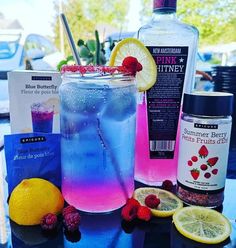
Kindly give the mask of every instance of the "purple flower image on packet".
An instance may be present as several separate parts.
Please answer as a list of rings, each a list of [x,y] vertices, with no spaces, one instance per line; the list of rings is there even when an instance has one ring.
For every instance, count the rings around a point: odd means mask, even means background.
[[[25,133],[23,134],[19,134],[5,135],[4,140],[5,154],[7,170],[7,180],[8,184],[9,196],[12,191],[23,179],[30,178],[42,178],[51,182],[55,185],[60,188],[61,186],[61,173],[60,150],[60,134],[32,133]]]

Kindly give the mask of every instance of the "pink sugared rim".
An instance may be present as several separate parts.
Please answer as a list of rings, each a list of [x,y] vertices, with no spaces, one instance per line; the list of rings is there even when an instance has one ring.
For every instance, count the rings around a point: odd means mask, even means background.
[[[83,76],[84,74],[93,73],[98,73],[102,75],[107,74],[113,75],[117,73],[119,73],[129,75],[130,73],[125,67],[121,66],[113,66],[115,67],[107,66],[95,66],[87,65],[89,66],[75,65],[65,65],[61,68],[61,72],[62,74],[67,73],[79,73]]]

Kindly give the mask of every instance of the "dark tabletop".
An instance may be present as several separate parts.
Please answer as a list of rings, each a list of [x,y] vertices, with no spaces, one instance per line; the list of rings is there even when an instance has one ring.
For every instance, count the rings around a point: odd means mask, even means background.
[[[8,216],[7,193],[7,185],[5,180],[6,174],[4,154],[2,149],[0,153],[0,248],[4,247],[23,248],[32,247],[57,248],[91,248],[167,248],[187,248],[222,247],[231,248],[236,247],[236,179],[226,179],[225,198],[222,208],[217,209],[230,219],[232,226],[232,233],[229,239],[223,243],[218,245],[205,245],[193,242],[179,234],[172,223],[171,218],[154,218],[148,223],[141,222],[136,222],[128,224],[123,222],[120,217],[120,209],[110,214],[98,215],[90,215],[81,213],[82,218],[80,227],[78,232],[73,235],[70,235],[64,232],[62,227],[58,228],[58,232],[53,235],[47,235],[43,234],[39,226],[27,227],[20,226],[10,221]],[[9,133],[9,127],[6,120],[0,120],[0,132]],[[236,168],[234,153],[231,166],[233,169],[233,163]]]

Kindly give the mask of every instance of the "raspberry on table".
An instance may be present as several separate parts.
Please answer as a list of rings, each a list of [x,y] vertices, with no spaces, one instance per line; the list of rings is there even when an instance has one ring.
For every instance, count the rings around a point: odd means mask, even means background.
[[[157,197],[155,194],[152,194],[148,195],[145,199],[145,205],[150,208],[157,208],[160,203],[160,199],[158,198]]]
[[[140,206],[138,209],[137,216],[140,220],[148,221],[150,220],[152,215],[151,212],[151,211],[148,207],[144,206]]]
[[[133,198],[129,198],[127,201],[126,205],[130,205],[139,207],[140,205],[140,204],[137,200]]]
[[[55,230],[56,227],[58,222],[57,217],[55,214],[49,213],[44,216],[43,217],[40,224],[42,229],[45,231],[50,231]]]
[[[126,204],[122,209],[121,214],[122,218],[126,221],[130,222],[131,221],[137,217],[137,212],[140,206],[141,205],[137,206],[130,204]]]
[[[64,226],[69,232],[73,232],[79,229],[78,228],[78,227],[80,223],[81,218],[79,212],[70,212],[72,213],[67,213],[64,217],[63,222]]]
[[[172,191],[173,190],[173,186],[174,186],[171,180],[167,180],[163,181],[162,185],[162,189],[169,191]]]
[[[66,214],[70,213],[77,212],[77,209],[73,206],[70,205],[68,206],[64,208],[63,208],[62,212],[62,216],[65,217]]]

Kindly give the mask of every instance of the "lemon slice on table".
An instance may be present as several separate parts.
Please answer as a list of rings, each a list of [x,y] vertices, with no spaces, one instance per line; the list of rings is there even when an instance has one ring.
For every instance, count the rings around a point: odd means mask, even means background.
[[[176,211],[177,210],[183,207],[183,204],[181,200],[172,193],[168,191],[156,188],[146,187],[142,187],[144,188],[139,188],[134,191],[134,193],[133,197],[137,200],[138,200],[141,205],[145,205],[145,199],[148,195],[153,194],[157,196],[160,200],[160,203],[156,209],[150,208],[151,211],[153,216],[162,217],[169,217],[173,215]]]
[[[189,206],[191,207],[186,207],[177,211],[173,216],[173,221],[177,229],[180,233],[186,237],[195,241],[207,244],[216,244],[222,242],[227,239],[230,235],[231,231],[231,225],[227,218],[220,213],[214,210],[196,206]]]
[[[126,38],[121,41],[116,45],[112,51],[109,63],[109,66],[120,66],[125,58],[129,56],[135,57],[142,66],[143,68],[141,71],[137,72],[136,77],[137,86],[139,91],[144,91],[149,89],[155,84],[157,76],[157,69],[156,64],[152,56],[149,51],[144,45],[144,44],[137,39],[135,38]]]

